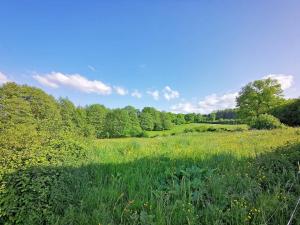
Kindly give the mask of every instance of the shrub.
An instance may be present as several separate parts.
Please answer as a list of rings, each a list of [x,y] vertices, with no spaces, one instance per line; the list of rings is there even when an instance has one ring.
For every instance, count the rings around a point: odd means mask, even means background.
[[[213,127],[210,127],[206,129],[208,130],[206,131],[213,132],[217,131],[217,129]]]
[[[250,127],[254,129],[271,129],[282,128],[283,126],[279,120],[275,117],[271,115],[267,114],[262,114],[257,117],[253,119],[249,122]]]

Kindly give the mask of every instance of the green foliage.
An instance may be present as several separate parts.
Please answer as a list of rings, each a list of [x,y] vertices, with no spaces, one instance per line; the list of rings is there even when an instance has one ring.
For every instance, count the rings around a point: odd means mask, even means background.
[[[197,122],[195,120],[196,114],[194,113],[187,113],[189,114],[185,114],[184,117],[186,122],[188,123],[192,123]]]
[[[300,193],[299,179],[300,137],[298,129],[291,128],[268,131],[247,130],[247,125],[184,124],[194,116],[194,121],[207,120],[210,116],[195,115],[189,116],[160,112],[147,106],[141,113],[131,106],[110,111],[101,105],[92,105],[84,108],[76,107],[67,99],[56,100],[39,89],[9,83],[0,88],[0,224],[164,224],[286,224],[291,212]],[[270,115],[261,114],[257,117],[256,126],[269,129],[281,126],[280,122]],[[162,136],[165,138],[131,138],[112,140],[94,140],[81,137],[90,135],[116,137],[138,136],[145,137]],[[172,126],[172,120],[183,124],[179,126]],[[299,213],[295,213],[295,222],[299,221]],[[141,126],[152,131],[142,131]],[[293,106],[292,111],[298,108]]]
[[[138,116],[139,111],[133,107],[132,106],[128,106],[124,108],[125,112],[126,110],[129,116],[129,128],[128,135],[134,137],[143,135],[142,134],[142,129],[140,125],[140,122]]]
[[[257,80],[248,84],[241,90],[237,99],[238,112],[240,117],[245,119],[258,116],[262,114],[267,113],[274,108],[279,105],[283,101],[282,96],[282,92],[281,85],[276,80],[270,79]]]
[[[170,114],[169,114],[165,112],[161,112],[161,116],[162,126],[164,130],[170,130],[173,126],[172,120]]]
[[[142,112],[140,115],[140,124],[143,130],[150,131],[154,129],[154,123],[153,118],[151,114],[147,112]]]
[[[284,103],[277,107],[272,110],[271,111],[270,113],[279,119],[281,122],[290,126],[300,126],[300,98],[296,99],[294,99],[286,100]]]
[[[237,117],[237,110],[235,109],[223,109],[225,110],[220,110],[216,111],[216,120],[224,119],[227,120],[236,119]]]
[[[77,111],[75,106],[71,101],[66,98],[60,98],[58,102],[59,102],[61,118],[62,118],[63,128],[64,129],[67,131],[73,131],[76,129]]]
[[[95,132],[95,136],[98,138],[102,136],[103,134],[104,127],[106,115],[110,111],[107,109],[102,105],[97,104],[93,104],[86,107],[86,111],[87,123],[91,126],[92,126]]]
[[[59,108],[58,104],[52,96],[48,95],[40,89],[31,87],[24,85],[18,85],[14,83],[9,83],[0,87],[0,129],[4,129],[8,127],[14,126],[18,126],[20,124],[34,124],[36,127],[36,129],[54,133],[58,132],[61,126],[61,120]]]
[[[108,137],[122,137],[129,136],[131,127],[130,126],[130,118],[128,112],[125,110],[120,109],[116,109],[109,112],[106,117],[104,127],[104,134]]]
[[[251,120],[249,122],[250,127],[256,129],[271,129],[282,128],[283,126],[277,118],[271,115],[267,114],[262,114],[255,118],[254,118]]]
[[[174,124],[178,125],[185,124],[186,123],[185,116],[184,114],[177,114],[173,122],[174,122]]]

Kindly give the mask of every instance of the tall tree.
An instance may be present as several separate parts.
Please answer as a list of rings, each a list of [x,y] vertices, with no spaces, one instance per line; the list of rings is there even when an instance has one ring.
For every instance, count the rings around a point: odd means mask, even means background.
[[[139,110],[131,106],[127,106],[123,109],[126,110],[129,116],[129,135],[132,136],[138,136],[142,133],[142,129],[138,118]]]
[[[109,112],[106,117],[104,125],[104,132],[106,137],[122,137],[129,136],[130,132],[130,119],[129,115],[127,111],[123,109],[116,109]]]
[[[277,80],[272,79],[268,78],[269,79],[257,80],[250,83],[243,87],[239,94],[237,98],[237,102],[238,112],[240,117],[245,119],[247,118],[256,117],[261,114],[267,113],[273,108],[279,105],[282,101],[282,90],[280,85]]]
[[[154,128],[154,123],[153,118],[151,114],[147,112],[142,112],[140,115],[139,120],[140,118],[140,124],[143,130],[152,131]]]
[[[109,110],[102,105],[98,104],[94,104],[86,107],[87,121],[89,125],[93,126],[93,129],[94,127],[96,137],[101,137],[103,132],[104,124],[106,116]]]

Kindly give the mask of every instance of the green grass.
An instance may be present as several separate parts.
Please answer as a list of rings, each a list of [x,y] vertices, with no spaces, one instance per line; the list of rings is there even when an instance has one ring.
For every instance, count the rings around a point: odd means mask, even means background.
[[[147,133],[149,137],[163,136],[176,135],[184,133],[194,132],[198,132],[215,131],[213,130],[220,131],[224,130],[229,131],[236,131],[247,130],[248,126],[243,124],[239,125],[229,125],[217,124],[197,123],[192,123],[190,124],[176,125],[172,127],[173,128],[169,130],[157,131],[149,131],[145,132]]]
[[[75,165],[58,169],[68,172],[68,177],[63,180],[64,185],[57,191],[66,195],[57,201],[57,213],[52,216],[52,224],[181,224],[286,224],[296,202],[296,198],[300,195],[300,189],[297,163],[300,159],[300,134],[298,129],[283,129],[270,131],[218,132],[192,133],[174,136],[152,138],[132,138],[99,140],[86,142],[89,149],[86,160]],[[300,215],[298,211],[293,224],[299,224]]]
[[[37,155],[35,166],[30,165],[0,173],[5,176],[4,182],[0,188],[0,216],[0,223],[13,224],[86,224],[90,225],[141,224],[177,225],[192,224],[286,224],[300,194],[300,175],[299,171],[300,151],[300,129],[290,128],[266,131],[250,130],[232,132],[221,130],[217,132],[180,132],[185,129],[194,129],[193,125],[176,126],[179,135],[159,136],[152,138],[129,138],[92,140],[88,139],[78,139],[76,144],[70,139],[55,142],[52,156],[57,155],[58,161],[49,161],[47,149],[42,152],[38,149],[30,154]],[[21,157],[17,157],[17,153],[10,160],[22,164],[30,156],[20,151]],[[300,214],[298,209],[292,224],[299,224]]]

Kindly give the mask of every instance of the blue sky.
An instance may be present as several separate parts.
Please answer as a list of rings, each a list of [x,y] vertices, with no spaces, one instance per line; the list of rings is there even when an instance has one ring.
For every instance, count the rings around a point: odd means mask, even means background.
[[[37,86],[56,97],[66,96],[78,105],[100,103],[112,108],[132,105],[141,108],[145,106],[153,106],[163,110],[179,112],[195,112],[206,113],[219,108],[232,107],[237,93],[243,85],[253,80],[262,78],[270,75],[274,78],[278,78],[285,88],[285,92],[288,97],[298,97],[300,93],[300,1],[175,1],[116,1],[22,0],[5,0],[1,2],[0,25],[0,83],[11,81]]]

